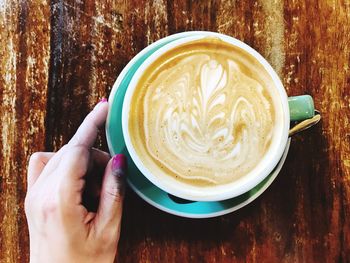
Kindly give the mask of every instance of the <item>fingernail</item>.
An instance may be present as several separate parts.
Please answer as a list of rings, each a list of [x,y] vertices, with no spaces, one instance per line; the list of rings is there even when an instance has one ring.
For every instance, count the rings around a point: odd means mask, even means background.
[[[107,98],[104,98],[104,97],[100,99],[99,103],[102,103],[107,102]]]
[[[95,105],[94,109],[96,109],[103,103],[107,102],[108,100],[107,99],[103,97],[104,98],[101,98],[99,102]]]
[[[124,176],[125,173],[127,168],[127,160],[124,154],[118,154],[114,156],[112,162],[112,171],[118,172],[117,173],[118,175],[123,176]]]

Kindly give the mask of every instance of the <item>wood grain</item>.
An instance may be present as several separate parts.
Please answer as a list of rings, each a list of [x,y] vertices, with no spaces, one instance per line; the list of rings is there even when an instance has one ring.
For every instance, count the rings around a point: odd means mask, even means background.
[[[0,161],[0,256],[1,262],[25,262],[28,258],[28,237],[25,217],[23,211],[23,204],[26,188],[26,168],[28,159],[31,153],[44,148],[44,143],[42,139],[46,133],[44,123],[46,114],[48,73],[48,66],[50,54],[49,43],[50,24],[48,20],[49,14],[49,5],[44,2],[2,2],[0,4],[0,89],[0,129],[1,133],[0,146],[1,150]]]
[[[49,1],[16,1],[2,0],[0,4],[0,197],[0,262],[28,262],[28,234],[23,208],[26,186],[26,165],[31,152],[56,150],[69,140],[84,117],[101,97],[108,95],[116,77],[129,60],[143,48],[158,39],[173,33],[189,30],[209,30],[228,34],[244,41],[265,56],[280,76],[289,95],[308,94],[313,96],[316,106],[322,113],[322,122],[316,127],[294,137],[286,163],[279,176],[269,189],[252,204],[234,213],[214,219],[190,220],[166,214],[147,204],[129,190],[127,194],[118,258],[117,262],[350,262],[350,5],[350,1],[281,1],[277,0],[241,1],[130,0],[106,1],[53,0]],[[96,145],[106,150],[105,138],[101,136]]]

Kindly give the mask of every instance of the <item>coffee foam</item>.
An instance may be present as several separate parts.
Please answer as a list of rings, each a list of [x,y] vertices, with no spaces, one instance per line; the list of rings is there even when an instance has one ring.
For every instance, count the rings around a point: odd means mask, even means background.
[[[260,161],[268,150],[270,145],[276,123],[276,115],[274,103],[272,99],[274,92],[273,82],[264,68],[250,55],[245,51],[214,38],[208,38],[181,45],[167,52],[155,61],[144,73],[139,82],[133,95],[130,109],[129,126],[130,136],[133,146],[147,168],[159,177],[165,178],[169,176],[187,184],[195,186],[207,186],[227,184],[249,173]]]

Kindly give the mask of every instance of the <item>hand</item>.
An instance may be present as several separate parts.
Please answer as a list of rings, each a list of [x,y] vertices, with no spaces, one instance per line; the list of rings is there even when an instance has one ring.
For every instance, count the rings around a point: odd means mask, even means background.
[[[125,155],[115,155],[111,160],[109,154],[93,148],[99,128],[105,122],[108,109],[108,103],[102,100],[85,119],[69,143],[55,153],[43,152],[36,153],[31,156],[28,169],[28,188],[25,203],[25,209],[29,227],[30,245],[30,259],[31,263],[42,262],[95,262],[113,262],[116,254],[120,231],[126,162]],[[89,198],[93,200],[97,200],[95,208],[90,208],[84,201]],[[99,175],[95,170],[99,167],[103,167],[104,175]]]

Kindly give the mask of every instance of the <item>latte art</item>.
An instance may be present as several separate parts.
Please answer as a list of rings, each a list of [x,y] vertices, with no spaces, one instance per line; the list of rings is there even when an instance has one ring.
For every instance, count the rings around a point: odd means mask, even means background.
[[[204,44],[192,43],[173,51],[173,54],[166,55],[145,73],[136,91],[131,107],[130,132],[135,134],[134,147],[144,158],[146,164],[153,170],[158,169],[159,176],[170,176],[187,184],[198,186],[219,185],[229,183],[243,176],[252,170],[259,162],[269,148],[275,125],[275,111],[267,80],[249,64],[249,59],[243,60],[232,47],[227,47],[213,39]]]

